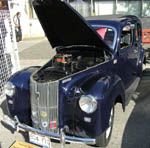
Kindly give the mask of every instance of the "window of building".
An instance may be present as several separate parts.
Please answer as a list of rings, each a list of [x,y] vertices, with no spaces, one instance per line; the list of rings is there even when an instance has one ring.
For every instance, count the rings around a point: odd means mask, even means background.
[[[117,0],[116,3],[117,1],[116,6],[117,4],[116,14],[132,15],[135,15],[139,17],[150,17],[150,0]]]
[[[95,15],[111,15],[115,13],[115,1],[114,0],[106,1],[108,0],[103,1],[105,0],[101,0],[99,1],[95,1]]]
[[[141,2],[143,1],[139,0],[118,0],[117,5],[117,13],[116,11],[117,14],[132,15],[140,16],[141,14]]]
[[[8,4],[7,0],[3,0],[3,1],[0,0],[0,10],[8,10]]]
[[[150,17],[150,1],[148,0],[143,0],[143,4],[142,7],[143,5],[142,10],[142,16],[145,17]]]
[[[82,16],[87,17],[87,16],[91,16],[91,1],[89,0],[83,1],[85,0],[69,0],[71,1],[68,0],[69,3],[70,1],[70,5],[82,15]]]

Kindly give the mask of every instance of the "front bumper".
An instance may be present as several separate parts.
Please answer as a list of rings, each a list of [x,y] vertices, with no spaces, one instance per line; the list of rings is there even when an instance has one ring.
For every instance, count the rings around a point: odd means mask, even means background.
[[[24,131],[25,133],[25,131],[30,132],[28,131],[42,135],[48,137],[51,139],[53,139],[60,140],[61,144],[63,144],[64,146],[65,142],[76,143],[87,144],[94,145],[96,142],[96,140],[91,138],[83,138],[68,136],[65,135],[63,129],[60,129],[60,134],[53,133],[40,130],[37,129],[27,125],[20,123],[17,117],[15,115],[15,119],[11,119],[9,116],[5,115],[3,117],[2,123],[3,122],[8,125],[10,126],[18,132],[20,131]]]

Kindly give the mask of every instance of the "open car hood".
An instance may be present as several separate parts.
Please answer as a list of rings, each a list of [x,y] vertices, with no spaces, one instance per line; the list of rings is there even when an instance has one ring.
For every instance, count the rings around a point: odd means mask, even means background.
[[[37,15],[41,24],[50,43],[53,48],[57,47],[79,45],[83,45],[96,46],[101,48],[110,49],[107,45],[96,32],[79,13],[72,8],[69,4],[62,0],[34,0],[33,3],[34,8]]]

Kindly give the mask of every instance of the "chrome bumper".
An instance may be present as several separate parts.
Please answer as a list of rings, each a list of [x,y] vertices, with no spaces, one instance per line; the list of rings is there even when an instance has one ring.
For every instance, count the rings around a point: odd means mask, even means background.
[[[4,115],[3,118],[2,122],[3,122],[8,125],[12,127],[14,130],[15,128],[17,132],[21,131],[25,131],[30,132],[28,131],[42,135],[48,137],[51,139],[53,139],[60,140],[61,144],[65,145],[64,144],[65,142],[76,143],[87,144],[94,145],[96,142],[96,140],[91,138],[81,138],[77,137],[67,136],[64,134],[63,129],[60,129],[60,135],[58,134],[53,133],[40,130],[34,128],[24,124],[20,123],[17,117],[14,118],[16,119],[12,119],[6,115]]]

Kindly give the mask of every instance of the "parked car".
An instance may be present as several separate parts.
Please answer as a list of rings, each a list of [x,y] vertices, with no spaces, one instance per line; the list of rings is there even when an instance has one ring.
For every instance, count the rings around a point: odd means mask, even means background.
[[[7,105],[8,103],[9,116],[5,114],[3,121],[18,131],[22,129],[29,132],[30,142],[40,145],[49,145],[49,139],[59,139],[62,145],[66,142],[76,142],[80,143],[91,144],[98,147],[107,145],[110,139],[112,131],[114,116],[115,103],[121,103],[124,111],[129,102],[132,94],[137,87],[142,73],[142,68],[144,57],[144,51],[141,44],[141,21],[135,16],[100,16],[90,17],[85,19],[68,4],[64,1],[54,0],[34,0],[33,5],[40,22],[51,45],[56,51],[56,55],[51,59],[42,67],[30,67],[22,70],[11,76],[11,77],[6,85]],[[44,51],[44,46],[42,50]]]

